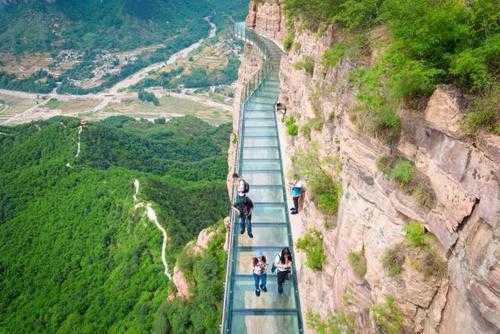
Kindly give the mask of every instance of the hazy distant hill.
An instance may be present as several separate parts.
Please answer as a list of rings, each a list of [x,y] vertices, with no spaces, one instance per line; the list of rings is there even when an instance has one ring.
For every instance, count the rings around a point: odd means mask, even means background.
[[[247,0],[98,0],[58,0],[48,1],[36,0],[20,1],[0,0],[1,7],[0,18],[0,51],[8,51],[17,53],[39,51],[53,52],[59,49],[69,49],[90,50],[95,48],[108,49],[127,49],[162,42],[176,35],[183,29],[189,28],[191,34],[208,31],[208,24],[202,18],[216,13],[216,21],[220,23],[228,17],[242,17],[247,8]]]

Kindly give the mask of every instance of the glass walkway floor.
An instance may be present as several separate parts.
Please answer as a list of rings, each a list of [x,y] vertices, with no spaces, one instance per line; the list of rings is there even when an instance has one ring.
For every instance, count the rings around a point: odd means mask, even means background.
[[[273,69],[260,84],[258,89],[250,96],[242,108],[241,116],[239,155],[236,170],[250,185],[249,196],[255,205],[252,217],[253,240],[246,235],[240,235],[239,222],[233,214],[232,219],[231,238],[225,299],[225,306],[222,333],[247,333],[264,334],[281,333],[285,334],[303,333],[303,329],[295,271],[293,267],[291,279],[285,282],[283,295],[278,294],[276,274],[271,273],[272,262],[284,246],[293,249],[286,197],[286,185],[284,180],[277,128],[277,120],[274,108],[279,92],[279,83],[278,72],[281,52],[275,44],[261,37],[253,37],[261,39],[260,43],[265,43],[270,53],[266,60],[274,63]],[[252,272],[252,258],[258,253],[265,254],[268,263],[267,284],[268,292],[262,292],[258,298],[255,294]]]

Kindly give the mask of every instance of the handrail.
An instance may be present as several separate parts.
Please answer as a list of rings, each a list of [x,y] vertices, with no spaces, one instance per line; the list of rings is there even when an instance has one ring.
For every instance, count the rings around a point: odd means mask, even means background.
[[[240,95],[239,100],[240,112],[239,110],[237,147],[234,166],[239,175],[241,171],[240,158],[243,147],[242,143],[243,123],[243,113],[245,105],[261,84],[273,70],[276,70],[276,65],[271,60],[271,52],[260,36],[253,31],[246,28],[244,22],[234,23],[233,30],[235,37],[255,46],[260,53],[263,59],[263,63],[260,69],[248,80],[244,83]],[[225,334],[228,302],[231,295],[231,291],[229,291],[233,260],[233,231],[236,219],[236,215],[232,209],[230,209],[230,225],[228,249],[229,249],[226,266],[226,275],[221,327],[221,334]],[[236,194],[236,185],[233,184],[231,199],[232,204]]]

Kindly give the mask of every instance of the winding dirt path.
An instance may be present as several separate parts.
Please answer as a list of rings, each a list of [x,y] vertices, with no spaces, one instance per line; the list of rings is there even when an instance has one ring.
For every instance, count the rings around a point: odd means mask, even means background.
[[[77,152],[75,156],[75,158],[78,158],[80,154],[81,148],[81,134],[83,131],[83,127],[84,126],[80,125],[78,131],[78,137],[77,148]]]
[[[163,226],[159,223],[156,212],[150,203],[138,202],[138,198],[137,196],[140,190],[140,183],[138,179],[134,179],[134,185],[135,191],[133,197],[135,205],[134,207],[135,209],[144,207],[146,210],[146,215],[151,222],[156,225],[156,227],[160,230],[163,235],[163,239],[161,251],[161,258],[163,265],[165,269],[164,273],[171,281],[172,279],[169,270],[168,264],[166,258],[166,249],[168,238],[167,233]]]

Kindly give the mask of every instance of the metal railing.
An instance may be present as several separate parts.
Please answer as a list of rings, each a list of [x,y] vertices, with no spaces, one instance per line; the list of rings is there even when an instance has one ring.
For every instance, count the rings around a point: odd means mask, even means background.
[[[240,160],[243,147],[242,142],[244,109],[246,104],[251,96],[255,93],[265,79],[274,71],[278,70],[279,63],[273,62],[273,56],[271,51],[262,38],[252,30],[246,28],[244,22],[234,23],[233,29],[234,35],[245,42],[251,44],[256,47],[263,59],[262,65],[258,71],[242,84],[243,86],[239,98],[239,105],[240,109],[239,113],[238,126],[237,148],[235,159],[235,172],[241,175]],[[230,281],[233,267],[233,234],[234,225],[237,217],[234,210],[230,209],[230,225],[228,249],[229,249],[226,267],[226,274],[223,309],[222,312],[221,333],[226,334],[226,328],[228,328],[228,306],[232,294]],[[236,193],[237,184],[233,184],[231,199],[231,203],[233,203]]]

